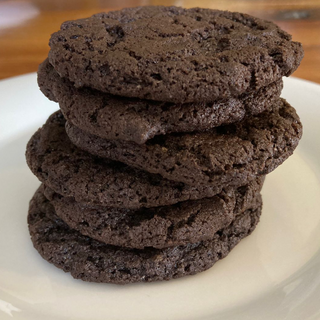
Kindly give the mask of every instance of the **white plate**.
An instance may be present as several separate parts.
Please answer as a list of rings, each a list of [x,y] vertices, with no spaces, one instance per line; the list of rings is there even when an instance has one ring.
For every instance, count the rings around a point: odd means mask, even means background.
[[[201,319],[297,319],[301,320],[320,319],[320,121],[320,85],[292,78],[286,79],[283,95],[298,111],[304,125],[304,136],[296,152],[285,164],[269,175],[263,189],[264,207],[261,221],[255,232],[236,247],[227,258],[219,262],[211,269],[200,274],[166,282],[122,286],[87,283],[77,280],[43,260],[33,248],[28,234],[26,220],[28,203],[39,183],[26,166],[24,156],[25,146],[31,135],[58,106],[48,101],[37,88],[35,73],[0,82],[0,284],[0,319],[47,320],[75,319],[79,320],[122,319],[126,320]]]

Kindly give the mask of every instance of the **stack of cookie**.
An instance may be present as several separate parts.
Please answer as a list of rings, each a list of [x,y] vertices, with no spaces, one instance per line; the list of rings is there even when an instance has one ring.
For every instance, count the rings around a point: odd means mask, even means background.
[[[272,23],[243,14],[205,9],[185,9],[174,7],[140,7],[95,15],[91,18],[65,22],[59,31],[51,36],[49,58],[39,67],[38,78],[40,89],[50,99],[58,102],[61,110],[50,116],[45,125],[34,134],[27,147],[27,163],[42,183],[30,203],[28,220],[32,241],[42,257],[77,278],[97,282],[126,283],[144,281],[166,280],[204,271],[226,256],[239,241],[251,233],[259,221],[262,204],[260,193],[265,175],[272,171],[292,154],[301,137],[302,127],[295,110],[281,98],[282,77],[290,75],[298,66],[303,56],[301,45],[291,41],[291,37]]]

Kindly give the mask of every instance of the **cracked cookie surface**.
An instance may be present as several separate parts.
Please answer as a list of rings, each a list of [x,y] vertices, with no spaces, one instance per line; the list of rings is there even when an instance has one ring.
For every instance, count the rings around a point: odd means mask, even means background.
[[[80,148],[98,156],[120,161],[136,168],[160,175],[169,180],[182,182],[191,185],[212,186],[233,184],[238,186],[244,184],[258,176],[268,174],[285,161],[293,152],[297,146],[302,134],[302,126],[299,118],[294,109],[284,99],[279,99],[274,103],[272,111],[266,111],[257,115],[248,117],[243,121],[224,126],[217,127],[203,133],[176,133],[156,137],[141,145],[135,143],[118,140],[106,140],[87,133],[67,123],[66,130],[71,141]]]
[[[199,8],[185,9],[176,7],[146,6],[105,13],[97,14],[89,18],[64,22],[59,31],[53,34],[50,40],[49,60],[60,76],[68,78],[77,88],[85,86],[116,95],[171,102],[212,102],[219,98],[235,97],[247,92],[255,91],[292,73],[298,67],[303,56],[303,50],[300,43],[291,41],[291,36],[271,22],[240,13]]]
[[[76,147],[67,136],[65,129],[65,120],[59,110],[50,116],[46,123],[31,138],[27,145],[26,156],[27,162],[32,172],[43,182],[57,193],[67,197],[73,197],[78,202],[86,204],[92,204],[105,206],[135,209],[145,207],[154,207],[168,205],[187,200],[194,200],[213,196],[221,192],[226,185],[194,186],[165,179],[159,175],[150,173],[130,167],[122,163],[97,157]],[[244,178],[244,183],[237,185],[240,186],[250,182]]]
[[[43,184],[41,190],[53,206],[57,215],[72,228],[85,235],[104,243],[124,247],[142,249],[146,247],[162,248],[187,244],[211,239],[217,231],[228,226],[235,218],[246,210],[258,207],[261,202],[260,192],[264,181],[264,177],[260,177],[247,185],[237,188],[228,188],[212,198],[181,202],[176,205],[136,210],[96,206],[85,206],[75,202],[73,198],[61,197]]]
[[[76,89],[69,80],[60,77],[46,59],[40,66],[38,72],[38,83],[41,90],[48,98],[57,102],[67,121],[85,131],[106,139],[131,141],[141,144],[156,136],[176,132],[204,131],[214,127],[243,120],[246,116],[255,115],[269,109],[279,97],[282,89],[282,81],[275,82],[254,92],[227,99],[220,99],[211,103],[189,103],[181,104],[122,97],[112,95],[88,88]]]

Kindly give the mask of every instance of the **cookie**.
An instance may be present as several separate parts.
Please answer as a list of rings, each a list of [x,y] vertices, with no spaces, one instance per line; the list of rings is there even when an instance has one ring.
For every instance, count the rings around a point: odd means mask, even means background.
[[[249,209],[240,215],[227,227],[216,232],[211,240],[204,241],[197,243],[163,249],[147,248],[143,250],[129,249],[107,245],[82,235],[78,232],[70,228],[56,215],[53,207],[38,189],[30,203],[28,220],[30,235],[35,248],[44,259],[67,272],[71,273],[74,278],[92,282],[102,282],[122,284],[137,282],[146,282],[166,280],[199,273],[209,268],[219,260],[227,256],[234,246],[251,233],[258,223],[261,211],[261,205],[256,209]]]
[[[70,124],[66,124],[66,131],[71,141],[80,148],[98,156],[120,161],[136,168],[160,175],[167,179],[181,182],[191,185],[213,186],[235,184],[239,186],[254,178],[258,175],[264,175],[272,171],[290,156],[298,144],[302,134],[302,127],[299,118],[294,109],[284,99],[280,99],[274,104],[272,112],[264,112],[258,115],[249,117],[243,121],[229,125],[214,128],[209,131],[200,133],[183,133],[158,136],[141,145],[135,143],[118,140],[106,140],[87,133]]]
[[[76,89],[70,81],[60,77],[46,59],[39,67],[38,76],[39,87],[48,98],[58,102],[65,117],[68,122],[87,132],[109,140],[122,140],[131,141],[141,144],[156,136],[176,132],[183,132],[204,131],[214,127],[239,121],[246,116],[258,114],[266,110],[279,98],[282,88],[282,81],[278,81],[249,94],[243,94],[235,98],[221,99],[211,103],[194,103],[178,104],[114,96],[87,88]]]
[[[226,185],[221,184],[208,186],[193,186],[164,179],[159,175],[132,168],[122,163],[94,156],[76,147],[69,139],[65,131],[65,120],[59,111],[49,117],[45,125],[34,134],[28,143],[26,153],[27,162],[32,172],[43,182],[57,193],[67,197],[74,197],[76,202],[114,207],[137,209],[143,207],[153,207],[169,205],[183,201],[211,197],[221,192]],[[244,183],[237,186],[248,184],[250,180],[246,180],[245,173],[241,176]]]
[[[255,208],[260,202],[260,193],[265,177],[261,177],[247,185],[237,188],[230,188],[211,198],[181,202],[176,205],[136,210],[95,206],[85,206],[78,203],[71,198],[67,198],[55,193],[43,184],[41,191],[50,201],[54,208],[57,215],[72,228],[83,234],[107,244],[125,247],[141,249],[148,247],[162,248],[188,244],[211,239],[217,231],[228,226],[235,218],[245,210]]]
[[[300,43],[291,41],[291,36],[271,22],[240,13],[198,8],[187,9],[175,7],[146,6],[135,8],[130,8],[119,11],[97,14],[89,18],[65,22],[61,25],[61,29],[52,35],[49,43],[50,47],[49,60],[60,76],[68,78],[77,87],[88,87],[115,95],[178,103],[193,102],[211,102],[221,98],[236,97],[246,92],[255,91],[282,78],[291,74],[298,67],[303,56],[303,50]]]

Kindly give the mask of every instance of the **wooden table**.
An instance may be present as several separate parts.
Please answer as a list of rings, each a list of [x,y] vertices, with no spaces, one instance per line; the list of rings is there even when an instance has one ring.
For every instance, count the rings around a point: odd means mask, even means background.
[[[320,0],[196,0],[63,0],[13,0],[5,1],[1,0],[0,5],[0,79],[36,71],[38,66],[46,57],[49,49],[48,42],[51,33],[59,29],[60,24],[64,21],[86,17],[98,12],[114,10],[126,7],[142,5],[176,5],[186,7],[204,7],[243,12],[274,21],[293,36],[294,40],[302,42],[305,52],[305,56],[299,69],[295,72],[295,76],[320,83]]]

